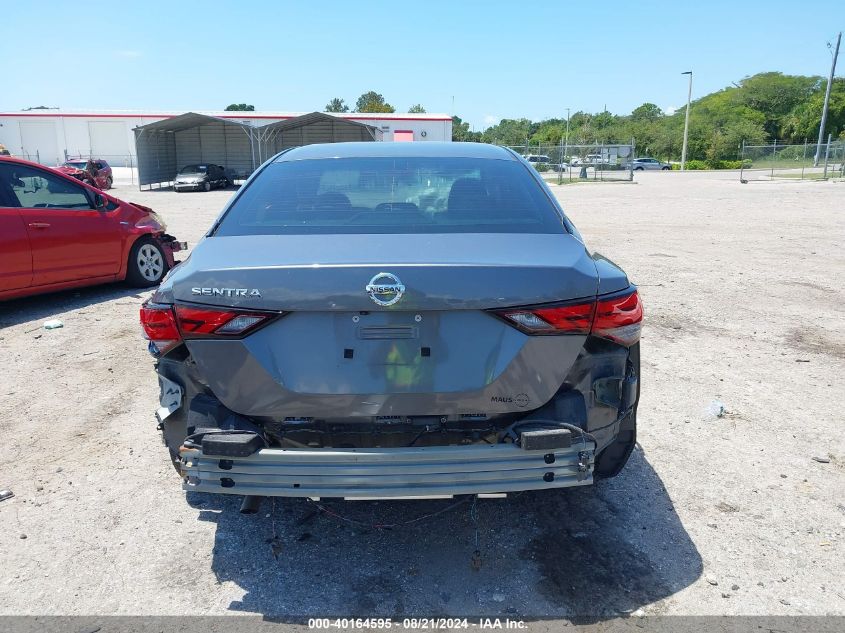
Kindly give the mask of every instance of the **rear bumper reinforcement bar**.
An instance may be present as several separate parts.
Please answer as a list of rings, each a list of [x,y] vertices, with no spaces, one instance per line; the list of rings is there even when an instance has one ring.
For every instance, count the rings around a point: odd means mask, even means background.
[[[338,497],[352,499],[442,497],[470,494],[486,494],[587,485],[592,483],[595,443],[578,441],[572,447],[549,450],[526,451],[513,444],[429,447],[354,449],[291,449],[265,448],[247,457],[224,458],[204,455],[200,449],[183,447],[180,451],[184,478],[183,490],[224,494],[295,497]]]

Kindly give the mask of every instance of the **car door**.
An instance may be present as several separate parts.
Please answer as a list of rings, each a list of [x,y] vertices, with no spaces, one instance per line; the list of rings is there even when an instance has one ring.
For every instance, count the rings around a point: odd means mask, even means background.
[[[118,274],[121,265],[123,236],[118,219],[119,207],[111,211],[94,209],[93,194],[81,185],[52,171],[23,165],[11,165],[11,191],[19,207],[19,212],[27,231],[32,251],[32,286],[38,286]]]
[[[214,186],[218,186],[222,185],[222,171],[218,166],[214,165],[209,165],[209,176],[211,181]]]
[[[31,285],[33,275],[32,268],[32,255],[26,227],[20,213],[16,199],[13,195],[10,182],[11,171],[7,165],[0,164],[0,292],[25,288]]]

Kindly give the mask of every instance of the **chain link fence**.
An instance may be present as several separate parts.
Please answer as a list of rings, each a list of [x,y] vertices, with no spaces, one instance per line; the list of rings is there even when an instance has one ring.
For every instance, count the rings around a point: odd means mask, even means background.
[[[571,144],[563,142],[559,144],[516,145],[518,146],[507,146],[527,159],[547,181],[559,184],[582,181],[633,181],[633,169],[632,160],[635,156],[635,144],[606,144],[602,143],[586,144]]]
[[[786,144],[775,142],[765,145],[743,145],[741,149],[742,166],[740,172],[741,182],[773,180],[778,179],[821,180],[845,177],[845,141],[834,141],[830,140],[822,145],[812,143],[796,144]]]

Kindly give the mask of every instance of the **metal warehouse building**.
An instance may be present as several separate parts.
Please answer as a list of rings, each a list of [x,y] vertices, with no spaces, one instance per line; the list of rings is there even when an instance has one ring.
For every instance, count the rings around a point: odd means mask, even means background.
[[[93,156],[103,158],[118,167],[136,166],[138,159],[135,128],[179,117],[187,113],[107,112],[88,113],[57,110],[44,111],[0,112],[0,141],[12,154],[48,165],[60,164],[69,156]],[[444,114],[333,113],[324,115],[340,122],[352,122],[375,129],[378,141],[450,141],[452,130],[451,116]],[[263,129],[268,132],[268,124],[281,123],[301,117],[308,113],[272,112],[202,112],[189,113],[230,122],[242,128]],[[284,130],[277,130],[277,137],[283,145],[288,142]],[[227,141],[243,133],[234,134],[226,129],[225,136]],[[325,142],[315,140],[306,142]]]

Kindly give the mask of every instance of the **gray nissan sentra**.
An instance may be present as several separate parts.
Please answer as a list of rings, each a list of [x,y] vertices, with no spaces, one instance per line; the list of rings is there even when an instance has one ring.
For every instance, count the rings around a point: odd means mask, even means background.
[[[264,164],[236,194],[185,263],[173,269],[140,312],[160,383],[159,428],[186,490],[243,495],[247,511],[263,496],[386,498],[493,496],[514,491],[588,485],[596,478],[615,476],[626,462],[635,444],[640,365],[639,348],[642,308],[636,289],[616,264],[587,250],[583,239],[530,163],[506,148],[470,143],[372,143],[315,144],[286,151]]]

